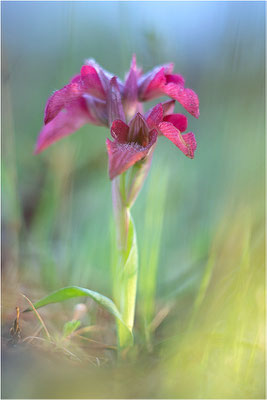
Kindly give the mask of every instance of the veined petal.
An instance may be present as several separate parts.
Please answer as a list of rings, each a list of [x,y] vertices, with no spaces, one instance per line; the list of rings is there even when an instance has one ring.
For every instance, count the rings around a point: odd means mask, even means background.
[[[81,86],[78,82],[74,82],[67,85],[53,93],[51,97],[48,100],[46,104],[44,116],[44,123],[46,124],[52,120],[62,109],[66,107],[74,101],[81,97],[83,90]]]
[[[125,84],[123,90],[123,99],[124,109],[126,113],[126,115],[131,116],[133,115],[136,109],[136,107],[138,99],[138,93],[137,80],[138,76],[137,74],[136,59],[134,54],[132,61],[130,69],[125,81]]]
[[[166,101],[162,103],[161,103],[163,108],[163,112],[164,116],[168,115],[173,113],[175,106],[175,100],[168,100],[170,101]]]
[[[122,143],[126,143],[128,139],[129,127],[127,124],[120,120],[114,120],[111,127],[111,134],[112,136],[117,142]]]
[[[86,105],[85,99],[81,98],[73,102],[67,109],[62,111],[57,114],[55,118],[45,125],[43,127],[38,137],[38,138],[35,150],[35,154],[39,153],[58,140],[75,132],[86,123],[95,123],[97,122],[89,112]]]
[[[84,88],[85,91],[89,94],[95,97],[100,99],[105,100],[106,96],[106,94],[100,79],[98,73],[95,68],[89,65],[83,65],[81,69],[81,80],[83,84]]]
[[[127,142],[134,142],[144,147],[148,145],[149,141],[149,128],[144,117],[139,113],[136,113],[135,117],[130,121],[129,126],[129,130]]]
[[[197,146],[194,134],[192,132],[182,135],[180,131],[172,124],[168,122],[163,122],[159,124],[159,129],[161,133],[175,144],[186,156],[190,158],[194,158],[194,150],[195,152]]]
[[[170,114],[166,116],[163,119],[164,122],[169,122],[173,124],[180,132],[182,132],[186,131],[187,127],[187,118],[185,115],[181,114]]]
[[[175,83],[167,83],[163,89],[163,92],[167,95],[178,101],[190,114],[197,118],[199,117],[199,100],[197,94],[192,90],[188,88],[184,88],[182,85],[178,85]]]
[[[155,127],[161,122],[162,122],[164,113],[162,104],[160,103],[148,111],[145,115],[146,121],[148,125],[149,128],[151,129]]]
[[[188,133],[182,135],[183,140],[186,142],[189,152],[188,158],[194,158],[194,153],[197,147],[197,143],[195,137],[195,136],[192,132],[188,132]]]
[[[120,143],[116,141],[113,142],[109,139],[106,140],[107,149],[109,158],[109,173],[110,179],[114,178],[125,171],[137,162],[141,160],[145,157],[152,151],[152,147],[155,143],[157,139],[157,135],[156,131],[151,131],[150,136],[150,140],[149,144],[145,147],[141,146],[136,143]]]
[[[116,77],[113,77],[110,81],[109,89],[107,93],[107,111],[109,126],[111,126],[113,121],[117,119],[119,119],[123,121],[125,121],[125,116],[122,104],[122,101],[120,92]]]

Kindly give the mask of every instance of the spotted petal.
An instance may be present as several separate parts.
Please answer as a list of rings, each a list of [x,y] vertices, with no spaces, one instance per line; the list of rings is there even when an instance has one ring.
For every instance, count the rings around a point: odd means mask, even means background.
[[[182,135],[181,133],[172,123],[168,122],[163,122],[159,124],[159,128],[160,132],[177,146],[186,156],[190,158],[194,158],[194,153],[196,149],[197,146],[194,134],[192,132]]]
[[[199,115],[199,100],[197,95],[193,90],[188,88],[184,88],[182,85],[171,82],[171,83],[166,84],[163,89],[163,92],[170,97],[171,97],[176,100],[191,114],[198,119]]]

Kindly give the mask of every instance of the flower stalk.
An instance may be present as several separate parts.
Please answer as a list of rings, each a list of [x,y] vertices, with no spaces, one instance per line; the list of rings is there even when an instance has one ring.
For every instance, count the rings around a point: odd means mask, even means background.
[[[197,118],[199,117],[199,102],[197,94],[191,89],[185,87],[185,80],[181,75],[173,73],[174,63],[161,65],[144,74],[138,65],[134,54],[129,71],[123,80],[105,70],[92,59],[86,60],[79,73],[71,78],[68,84],[55,92],[48,99],[44,114],[44,124],[37,139],[35,154],[38,154],[57,141],[77,131],[86,123],[110,128],[111,138],[106,138],[106,144],[109,162],[109,177],[112,182],[112,195],[116,229],[116,259],[113,277],[113,285],[114,297],[117,307],[111,300],[100,294],[84,288],[70,287],[64,289],[64,298],[78,296],[84,293],[109,310],[117,319],[119,349],[125,348],[133,344],[132,333],[134,323],[138,269],[138,256],[136,236],[134,224],[130,211],[142,187],[150,167],[152,157],[158,138],[162,135],[175,145],[186,157],[193,159],[197,144],[193,132],[187,132],[187,117],[182,114],[173,114],[176,100],[190,114]],[[163,96],[168,96],[171,100],[159,103],[144,114],[143,103]],[[45,299],[41,304],[47,304],[59,295],[59,300],[62,293],[60,291]]]
[[[133,219],[130,211],[142,187],[149,169],[151,157],[136,164],[130,169],[128,175],[126,171],[112,180],[112,196],[117,238],[117,249],[116,264],[113,282],[114,298],[116,303],[129,330],[122,324],[118,321],[117,325],[118,335],[118,346],[120,350],[133,345],[133,337],[128,334],[133,331],[135,312],[138,272],[138,252],[135,228]]]

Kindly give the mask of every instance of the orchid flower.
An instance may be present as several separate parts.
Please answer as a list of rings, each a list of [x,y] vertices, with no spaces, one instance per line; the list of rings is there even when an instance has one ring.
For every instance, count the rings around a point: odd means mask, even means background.
[[[116,79],[120,99],[112,97],[111,88],[112,74],[102,68],[92,59],[87,60],[81,69],[80,74],[74,76],[66,86],[54,92],[47,102],[44,115],[44,125],[38,137],[35,153],[39,153],[58,140],[73,133],[86,124],[111,127],[113,122],[112,117],[112,109],[114,101],[121,101],[121,111],[124,115],[123,119],[130,121],[137,111],[142,112],[142,103],[160,96],[166,95],[176,100],[190,113],[198,119],[199,113],[199,104],[197,94],[192,90],[184,87],[184,78],[177,74],[172,74],[173,64],[159,66],[144,75],[141,69],[137,67],[135,55],[133,57],[131,67],[124,80]],[[174,131],[170,131],[170,126],[165,124],[160,132],[166,136],[175,136]],[[188,139],[183,134],[183,141]]]
[[[109,160],[109,175],[112,182],[112,197],[117,236],[116,261],[113,286],[114,298],[116,305],[104,296],[86,289],[75,287],[75,296],[85,293],[107,308],[117,318],[118,348],[122,349],[132,344],[132,333],[134,322],[138,267],[138,256],[136,236],[133,220],[130,211],[142,187],[149,170],[154,149],[159,136],[164,136],[177,146],[188,158],[193,158],[197,145],[193,132],[184,133],[187,129],[187,116],[173,113],[176,101],[182,105],[186,111],[195,117],[199,118],[199,104],[198,97],[194,91],[185,87],[185,80],[181,75],[173,74],[173,64],[162,65],[145,74],[136,64],[136,60],[134,56],[128,73],[123,81],[102,68],[93,60],[87,60],[81,69],[80,74],[73,77],[67,85],[53,94],[48,100],[45,108],[44,125],[38,137],[35,153],[39,153],[58,140],[73,133],[86,124],[101,125],[110,128],[112,139],[107,138],[106,143]],[[142,103],[166,95],[172,99],[158,104],[144,114]],[[66,288],[66,293],[73,298],[73,292]]]
[[[144,159],[153,149],[159,135],[163,135],[171,141],[189,158],[193,158],[196,147],[195,135],[191,132],[181,135],[187,128],[187,118],[182,114],[169,114],[169,110],[173,105],[173,101],[157,105],[145,114],[144,118],[138,111],[128,125],[120,119],[114,120],[111,127],[111,135],[115,141],[106,140],[109,158],[109,174],[111,179],[125,171],[137,162]]]

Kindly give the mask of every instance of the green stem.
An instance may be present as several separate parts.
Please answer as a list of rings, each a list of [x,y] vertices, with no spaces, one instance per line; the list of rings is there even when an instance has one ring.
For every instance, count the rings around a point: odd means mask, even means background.
[[[114,276],[114,292],[115,300],[125,323],[131,332],[133,329],[135,310],[138,269],[138,265],[137,248],[135,230],[132,218],[131,219],[130,208],[126,203],[127,194],[126,191],[126,181],[125,174],[123,174],[113,180],[112,185],[113,204],[117,234],[117,255],[116,270]],[[118,324],[118,344],[120,349],[127,347],[133,344],[132,337],[130,337],[129,332],[119,321]]]

